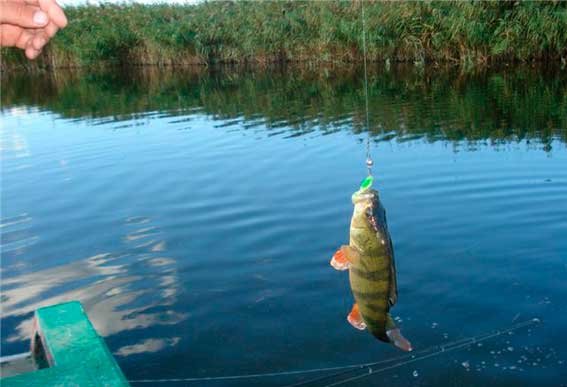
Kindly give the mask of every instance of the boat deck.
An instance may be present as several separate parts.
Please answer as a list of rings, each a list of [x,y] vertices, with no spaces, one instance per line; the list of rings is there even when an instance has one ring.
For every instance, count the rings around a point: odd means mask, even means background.
[[[19,356],[25,360],[27,355],[36,365],[36,370],[0,379],[2,387],[37,386],[66,386],[70,385],[91,386],[130,386],[104,341],[96,332],[79,302],[74,301],[38,309],[35,313],[35,331],[32,338],[32,348],[31,354],[23,354]],[[23,361],[16,356],[7,359],[12,362]]]

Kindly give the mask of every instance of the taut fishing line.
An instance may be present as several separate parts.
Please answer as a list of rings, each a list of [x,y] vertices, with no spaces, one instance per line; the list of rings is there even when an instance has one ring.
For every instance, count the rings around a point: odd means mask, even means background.
[[[367,135],[366,144],[366,165],[368,169],[368,175],[372,177],[372,171],[373,161],[371,157],[370,146],[370,135],[369,112],[368,89],[367,62],[366,34],[365,22],[364,5],[364,0],[362,0],[361,3],[362,34],[363,48],[364,77],[365,104],[366,122]]]

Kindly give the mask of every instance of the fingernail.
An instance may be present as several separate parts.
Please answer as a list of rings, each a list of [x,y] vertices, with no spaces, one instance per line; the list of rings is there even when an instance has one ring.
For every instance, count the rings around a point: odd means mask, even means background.
[[[33,16],[33,20],[35,24],[40,25],[44,25],[47,23],[48,19],[47,14],[42,11],[36,11]]]

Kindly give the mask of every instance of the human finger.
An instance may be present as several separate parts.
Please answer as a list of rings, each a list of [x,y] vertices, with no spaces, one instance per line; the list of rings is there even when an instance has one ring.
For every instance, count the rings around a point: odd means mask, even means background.
[[[14,45],[19,48],[23,49],[27,49],[31,44],[32,40],[34,37],[34,33],[33,33],[29,30],[22,30],[20,35],[16,41]]]
[[[30,46],[31,47],[26,48],[25,50],[25,54],[28,59],[33,60],[37,58],[41,52],[41,50],[37,50]]]
[[[64,28],[67,25],[68,21],[65,14],[62,9],[55,0],[38,0],[38,3],[41,9],[46,12],[49,16],[51,22],[52,22],[60,28]]]
[[[46,26],[49,21],[49,17],[47,13],[35,7],[12,1],[5,2],[0,2],[0,23],[6,23],[26,28],[40,28]]]
[[[52,22],[51,22],[44,28],[43,29],[43,30],[48,38],[50,38],[54,36],[57,32],[59,29],[57,25]]]
[[[5,47],[11,47],[16,46],[16,43],[20,37],[22,33],[23,29],[17,26],[12,25],[8,24],[0,24],[0,46]]]
[[[31,40],[31,46],[37,50],[41,50],[47,43],[49,39],[43,31],[40,31],[36,32],[34,37]]]

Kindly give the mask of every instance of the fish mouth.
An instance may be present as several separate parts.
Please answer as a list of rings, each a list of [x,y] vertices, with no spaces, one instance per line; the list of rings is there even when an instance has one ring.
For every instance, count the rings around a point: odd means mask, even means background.
[[[360,190],[356,192],[352,195],[352,201],[354,205],[366,203],[372,203],[377,196],[378,196],[378,192],[376,190],[372,189],[363,189],[365,190]]]

